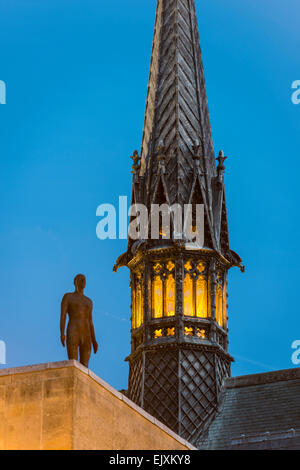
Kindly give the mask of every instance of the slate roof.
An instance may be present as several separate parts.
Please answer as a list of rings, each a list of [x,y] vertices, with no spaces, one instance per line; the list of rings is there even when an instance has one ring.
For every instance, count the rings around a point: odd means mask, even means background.
[[[214,419],[207,427],[196,445],[200,449],[247,449],[251,450],[258,449],[300,449],[300,368],[296,368],[260,374],[229,378],[225,382],[222,394],[219,410]]]

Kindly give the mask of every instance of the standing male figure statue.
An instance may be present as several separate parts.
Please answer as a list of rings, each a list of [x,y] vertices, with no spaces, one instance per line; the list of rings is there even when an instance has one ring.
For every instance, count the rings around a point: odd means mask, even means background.
[[[67,313],[69,316],[69,320],[67,328],[67,346],[68,358],[78,360],[78,350],[80,357],[80,362],[86,367],[88,367],[91,351],[91,346],[93,345],[95,355],[99,347],[96,340],[92,317],[93,303],[89,298],[84,295],[84,289],[86,285],[86,279],[84,275],[78,274],[74,279],[75,291],[71,293],[66,293],[63,298],[61,304],[61,317],[60,322],[61,342],[64,348],[65,346],[65,327]]]

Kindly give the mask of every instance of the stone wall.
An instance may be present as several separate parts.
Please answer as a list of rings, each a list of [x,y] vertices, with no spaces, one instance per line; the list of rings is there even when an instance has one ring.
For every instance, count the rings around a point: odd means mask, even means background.
[[[76,361],[66,361],[11,369],[0,370],[0,449],[10,450],[35,449],[62,449],[119,450],[182,450],[193,449],[193,447],[136,405]]]

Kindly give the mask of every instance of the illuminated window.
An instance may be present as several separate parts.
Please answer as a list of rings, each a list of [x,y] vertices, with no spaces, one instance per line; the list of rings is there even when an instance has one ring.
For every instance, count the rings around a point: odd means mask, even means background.
[[[216,319],[218,324],[222,327],[223,327],[223,291],[222,286],[221,284],[217,284],[216,289]]]
[[[201,273],[205,271],[205,266],[201,261],[197,266],[197,270]]]
[[[212,316],[211,315],[211,286],[210,277],[208,277],[208,317]]]
[[[167,332],[166,336],[174,336],[175,334],[175,327],[171,328],[167,328]]]
[[[132,290],[132,328],[134,329],[138,328],[142,325],[143,321],[143,304],[142,285],[141,276],[142,275],[138,274],[135,277],[135,283],[133,283]]]
[[[135,292],[134,288],[132,286],[132,329],[135,329],[136,327],[136,316],[135,299],[136,299]]]
[[[165,316],[174,316],[175,314],[175,281],[173,275],[169,274],[165,282]]]
[[[176,287],[174,271],[175,271],[175,263],[170,259],[166,264],[157,262],[153,265],[154,277],[152,280],[151,292],[152,312],[152,318],[170,317],[175,315],[176,295]]]
[[[185,327],[185,335],[188,336],[193,336],[193,327]]]
[[[225,283],[223,290],[223,327],[226,328],[227,326],[227,292],[226,285]]]
[[[185,266],[184,266],[187,271],[188,271],[192,270],[192,266],[190,261],[189,261],[185,263]]]
[[[159,273],[161,271],[162,267],[163,266],[159,263],[157,263],[153,266],[153,270],[157,273]]]
[[[161,276],[155,276],[152,286],[152,314],[153,318],[159,318],[163,316],[163,283],[160,277]]]
[[[208,309],[207,282],[205,277],[200,275],[196,281],[196,316],[200,318],[207,318]]]
[[[135,302],[136,304],[135,309],[136,323],[135,327],[138,328],[141,326],[142,322],[142,292],[141,285],[139,282],[136,287],[136,297]]]
[[[207,338],[206,337],[206,334],[205,329],[203,329],[197,328],[196,333],[197,336],[203,339]]]
[[[166,268],[169,270],[167,271],[172,271],[174,269],[175,265],[172,261],[169,261],[166,266]]]
[[[195,314],[194,301],[194,293],[193,280],[190,274],[186,274],[185,276],[184,283],[184,313],[185,316],[194,316]]]
[[[159,330],[155,330],[154,333],[154,339],[156,339],[162,337],[163,335],[162,329],[157,329]]]
[[[191,261],[187,261],[184,266],[186,272],[184,280],[183,292],[184,302],[184,316],[196,316],[199,318],[208,318],[210,315],[210,302],[209,287],[205,271],[206,267],[204,263],[200,261],[194,268]]]

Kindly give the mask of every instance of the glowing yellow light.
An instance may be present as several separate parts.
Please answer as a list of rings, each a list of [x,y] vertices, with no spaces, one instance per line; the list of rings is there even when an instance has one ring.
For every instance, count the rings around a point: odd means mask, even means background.
[[[162,337],[163,335],[162,329],[158,329],[160,330],[155,330],[154,333],[154,339],[156,339]]]
[[[142,286],[141,282],[140,282],[136,284],[135,288],[132,288],[132,328],[134,329],[138,328],[142,325],[143,321],[143,303],[142,290]],[[139,279],[142,277],[139,275],[137,275],[137,279]]]
[[[185,335],[188,336],[193,336],[193,327],[185,327]]]
[[[190,261],[189,261],[185,263],[185,266],[184,266],[187,271],[190,271],[192,269],[192,265],[191,265]]]
[[[162,267],[163,266],[159,263],[157,263],[153,266],[153,270],[157,273],[159,273],[161,271]]]
[[[171,261],[169,261],[166,266],[169,271],[172,271],[175,266],[175,264]]]
[[[136,305],[135,303],[136,301],[135,291],[132,287],[132,329],[135,329],[136,327]]]
[[[142,297],[141,284],[138,284],[136,288],[136,306],[135,317],[136,315],[135,327],[138,328],[141,326],[142,322]]]
[[[197,270],[201,273],[205,271],[205,266],[201,261],[197,266]]]
[[[208,302],[207,301],[207,284],[206,280],[204,276],[199,276],[196,282],[196,316],[200,318],[205,318],[208,316],[207,313]]]
[[[211,287],[210,276],[208,279],[208,310],[207,314],[209,314],[206,316],[210,317],[211,315]]]
[[[223,290],[223,327],[226,328],[227,326],[227,292],[226,285],[225,283]]]
[[[163,284],[161,279],[160,276],[156,276],[153,281],[152,288],[152,316],[155,318],[159,318],[163,316]]]
[[[167,336],[174,336],[175,334],[175,327],[171,328],[167,328]]]
[[[175,314],[175,282],[174,278],[172,274],[169,274],[166,280],[165,287],[166,291],[165,294],[165,315],[168,316],[174,316]]]
[[[193,316],[195,315],[194,302],[194,297],[193,280],[190,274],[186,274],[184,281],[184,287],[183,291],[184,299],[184,315],[187,316]]]
[[[196,336],[197,335],[199,337],[204,339],[205,337],[206,339],[206,333],[204,329],[197,328]]]
[[[216,319],[218,324],[223,327],[223,290],[221,285],[219,283],[216,287]]]

